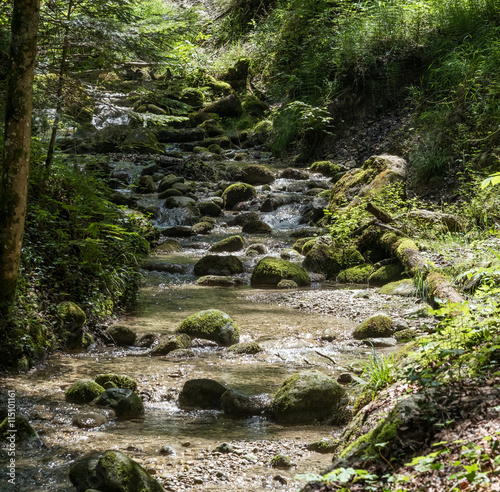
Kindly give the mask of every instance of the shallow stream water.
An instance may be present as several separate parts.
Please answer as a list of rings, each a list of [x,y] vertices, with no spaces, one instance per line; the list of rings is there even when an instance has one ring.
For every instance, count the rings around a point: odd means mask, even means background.
[[[241,288],[197,287],[192,271],[193,264],[205,254],[211,243],[242,230],[227,226],[228,215],[220,219],[212,235],[180,240],[184,248],[181,254],[152,256],[151,261],[183,264],[184,273],[174,275],[153,271],[147,272],[136,310],[121,317],[119,322],[133,328],[138,334],[155,333],[161,336],[170,335],[187,316],[206,309],[219,309],[229,314],[241,329],[241,341],[257,341],[264,350],[256,355],[232,355],[222,348],[206,343],[195,344],[195,357],[186,359],[148,356],[148,350],[136,347],[93,346],[88,352],[75,354],[55,353],[41,366],[24,373],[5,378],[2,399],[7,389],[15,392],[17,412],[27,417],[40,435],[41,444],[19,445],[16,456],[16,488],[0,490],[39,491],[74,491],[67,476],[72,463],[88,452],[112,449],[123,451],[146,468],[169,490],[242,490],[253,491],[276,490],[299,490],[301,482],[293,478],[298,473],[316,472],[330,464],[331,456],[308,451],[306,444],[319,439],[338,435],[341,429],[324,425],[282,426],[264,417],[234,418],[217,411],[183,411],[177,405],[177,396],[185,381],[196,378],[211,378],[249,395],[272,394],[287,377],[303,369],[318,369],[335,378],[351,364],[365,357],[366,350],[345,341],[355,325],[351,320],[304,312],[281,305],[259,303],[256,297],[267,291],[246,286],[252,267],[259,259],[240,256],[245,266]],[[91,406],[65,403],[64,392],[75,381],[110,372],[128,375],[137,379],[140,393],[145,403],[145,417],[125,421],[113,420],[96,428],[82,429],[72,423],[75,415],[94,410]],[[281,250],[294,244],[288,233],[299,225],[300,194],[298,200],[262,217],[275,229],[273,235],[265,238],[245,236],[247,244],[264,241],[270,254],[278,256]],[[274,469],[269,462],[277,454],[289,455],[294,466],[284,469]],[[235,446],[235,452],[227,454],[214,453],[215,445],[227,441]],[[179,223],[175,214],[162,212],[160,227]],[[336,341],[325,341],[325,332],[334,333]],[[7,470],[2,466],[0,483],[5,484]],[[315,283],[312,290],[327,286]],[[273,186],[289,186],[282,181]],[[161,449],[169,446],[168,455]]]

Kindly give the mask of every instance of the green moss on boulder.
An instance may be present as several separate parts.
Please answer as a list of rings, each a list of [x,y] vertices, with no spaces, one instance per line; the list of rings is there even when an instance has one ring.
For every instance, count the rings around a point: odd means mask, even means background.
[[[101,385],[90,379],[82,379],[72,384],[69,389],[65,393],[65,397],[66,401],[73,403],[88,403],[101,395],[105,390]]]
[[[338,248],[321,243],[315,245],[307,254],[302,264],[304,268],[315,273],[322,273],[329,279],[335,279],[340,272],[345,269],[363,264],[365,261],[360,252],[355,248]]]
[[[335,164],[330,161],[317,161],[310,166],[310,170],[313,172],[319,173],[327,177],[334,177],[339,173],[341,169],[339,165]]]
[[[134,379],[126,375],[120,375],[113,373],[109,373],[107,374],[98,374],[94,379],[96,383],[104,387],[106,383],[110,382],[114,384],[117,388],[129,389],[133,391],[137,391],[137,381]]]
[[[194,225],[193,224],[192,230],[195,234],[200,235],[207,235],[211,233],[214,228],[214,224],[210,222],[205,221],[201,221]]]
[[[225,208],[232,210],[237,203],[247,201],[258,196],[255,189],[252,185],[244,183],[236,183],[231,185],[225,189],[222,195],[224,202]]]
[[[183,333],[188,335],[192,338],[199,338],[211,340],[223,346],[229,346],[238,343],[240,334],[239,328],[229,315],[219,310],[214,309],[210,309],[193,314],[184,320],[176,330],[177,333]]]
[[[293,249],[299,253],[301,254],[305,254],[303,250],[304,245],[310,241],[315,239],[317,238],[311,237],[303,237],[305,238],[301,238],[297,239],[293,245]]]
[[[135,342],[136,338],[136,334],[134,330],[128,326],[120,325],[114,325],[106,328],[106,334],[119,346],[133,346]]]
[[[373,272],[369,277],[368,281],[371,286],[382,286],[389,283],[401,280],[404,272],[404,268],[399,262],[394,264],[386,265],[382,266]]]
[[[269,184],[275,181],[275,177],[273,173],[267,168],[262,165],[252,164],[244,167],[241,171],[240,176],[240,180],[245,183],[253,185],[258,185]]]
[[[151,350],[150,355],[155,356],[161,356],[166,355],[175,350],[182,349],[189,349],[192,345],[190,336],[186,334],[180,334],[178,335],[169,337],[167,341],[161,342]]]
[[[274,397],[272,405],[272,410],[275,417],[280,423],[309,423],[317,421],[334,420],[341,407],[341,402],[346,392],[338,382],[318,371],[302,371],[292,376],[284,382]]]
[[[252,286],[262,285],[277,286],[281,280],[292,280],[296,282],[298,286],[309,286],[311,282],[309,275],[301,266],[280,258],[266,257],[261,259],[252,272],[251,281]]]
[[[214,252],[233,252],[238,251],[243,249],[245,245],[243,238],[239,235],[235,235],[224,239],[212,245],[209,249],[209,251]]]
[[[388,316],[384,314],[376,314],[371,316],[364,321],[354,330],[353,335],[354,338],[360,340],[368,338],[378,338],[391,337],[394,331],[392,319]]]
[[[217,275],[221,276],[238,274],[243,273],[244,269],[243,264],[236,256],[226,255],[228,256],[207,255],[199,260],[194,266],[194,273],[196,276]]]
[[[364,263],[364,264],[347,269],[340,272],[336,280],[343,283],[362,284],[367,283],[370,275],[373,270],[373,266],[368,263]]]

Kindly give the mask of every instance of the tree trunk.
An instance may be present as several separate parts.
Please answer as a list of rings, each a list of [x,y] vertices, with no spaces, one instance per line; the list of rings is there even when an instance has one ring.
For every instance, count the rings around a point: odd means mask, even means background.
[[[5,121],[5,133],[2,166],[0,170],[0,319],[7,317],[14,303],[19,268],[26,211],[30,150],[31,126],[32,91],[37,44],[37,35],[40,5],[40,0],[14,0],[12,23],[12,37],[10,55],[10,69],[7,90]]]
[[[52,163],[53,158],[58,127],[63,106],[63,102],[62,97],[63,97],[64,81],[66,73],[67,56],[69,49],[69,38],[70,30],[69,23],[71,19],[73,7],[73,1],[70,0],[68,6],[66,18],[68,22],[66,25],[60,64],[56,97],[57,101],[53,125],[52,126],[51,137],[49,143],[46,160],[46,167],[50,167]]]

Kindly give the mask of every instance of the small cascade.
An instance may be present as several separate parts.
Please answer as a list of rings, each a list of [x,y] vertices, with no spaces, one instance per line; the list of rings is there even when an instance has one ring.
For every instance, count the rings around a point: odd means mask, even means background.
[[[92,124],[95,128],[100,129],[110,125],[127,125],[130,120],[129,112],[131,108],[124,105],[124,101],[126,98],[126,94],[118,93],[110,93],[103,96],[101,96],[94,112],[94,115],[92,119]]]

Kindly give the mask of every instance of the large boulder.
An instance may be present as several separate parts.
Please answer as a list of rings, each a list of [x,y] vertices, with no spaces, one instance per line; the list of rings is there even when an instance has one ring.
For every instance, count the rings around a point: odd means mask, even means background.
[[[356,339],[360,340],[370,338],[377,338],[392,337],[394,330],[392,319],[387,315],[379,313],[369,317],[356,327],[352,335]]]
[[[345,391],[339,383],[333,379],[318,371],[303,371],[294,375],[285,381],[275,395],[272,404],[272,412],[279,423],[309,423],[335,419],[341,406],[341,402],[345,395]]]
[[[164,205],[167,209],[180,208],[192,207],[196,205],[196,201],[193,198],[185,196],[169,196],[165,201]]]
[[[9,443],[13,442],[11,437],[15,435],[15,442],[26,441],[34,439],[40,443],[41,442],[37,432],[31,425],[29,421],[24,416],[15,414],[14,421],[7,416],[0,422],[0,442],[8,441]],[[15,434],[11,431],[15,428]]]
[[[238,251],[244,248],[244,242],[243,238],[239,235],[234,235],[236,236],[231,236],[220,241],[212,245],[209,249],[209,251],[218,253],[221,252],[233,252]]]
[[[266,257],[261,259],[252,272],[251,281],[251,286],[277,286],[281,280],[293,280],[300,286],[309,286],[311,282],[309,275],[301,266],[279,258],[270,257]]]
[[[258,185],[269,184],[275,181],[275,176],[269,169],[264,166],[256,164],[252,164],[245,167],[241,170],[239,177],[240,181],[252,185]]]
[[[186,381],[179,395],[179,407],[187,409],[199,408],[202,409],[221,409],[221,397],[228,389],[226,386],[212,379],[202,378],[204,379],[195,379]]]
[[[197,205],[196,205],[199,210],[201,215],[203,216],[216,217],[220,216],[222,214],[222,210],[220,206],[216,203],[210,200],[209,201],[205,201],[197,203]]]
[[[136,393],[129,389],[115,388],[110,388],[101,394],[101,395],[95,402],[96,405],[111,408],[115,411],[118,418],[135,418],[144,415],[144,408],[142,400]]]
[[[98,453],[93,453],[86,456],[72,465],[69,472],[69,477],[72,483],[76,488],[77,492],[84,492],[88,490],[97,490],[100,492],[164,492],[163,487],[143,468],[137,463],[121,452],[114,450],[108,450],[102,456]]]
[[[226,256],[208,255],[199,260],[194,266],[194,273],[196,276],[217,275],[223,276],[226,275],[231,275],[243,273],[244,269],[243,264],[239,258],[230,255]]]
[[[350,170],[336,183],[332,189],[330,207],[333,209],[343,204],[346,200],[350,201],[356,197],[361,197],[373,195],[379,192],[392,183],[405,180],[407,175],[407,164],[405,160],[397,156],[385,155],[371,156],[361,168]]]
[[[247,201],[257,196],[255,188],[251,185],[244,183],[234,183],[225,189],[222,195],[224,202],[225,208],[232,210],[231,209],[237,204],[241,202]]]
[[[223,346],[229,346],[239,342],[239,328],[229,315],[219,310],[213,309],[201,311],[190,316],[184,320],[176,330],[177,333],[183,333],[193,338],[199,338],[211,340]]]
[[[323,274],[329,279],[334,279],[342,270],[363,264],[365,261],[360,252],[354,248],[338,248],[322,243],[316,243],[307,253],[305,258],[302,264],[305,269],[314,273],[319,273]],[[307,248],[308,242],[303,246],[303,254]]]
[[[70,387],[65,393],[65,397],[66,401],[73,403],[88,403],[101,395],[106,390],[101,385],[90,379],[83,379],[73,383]]]
[[[241,102],[235,94],[231,94],[219,100],[200,110],[205,113],[213,113],[223,117],[236,117],[241,114],[242,110]]]

